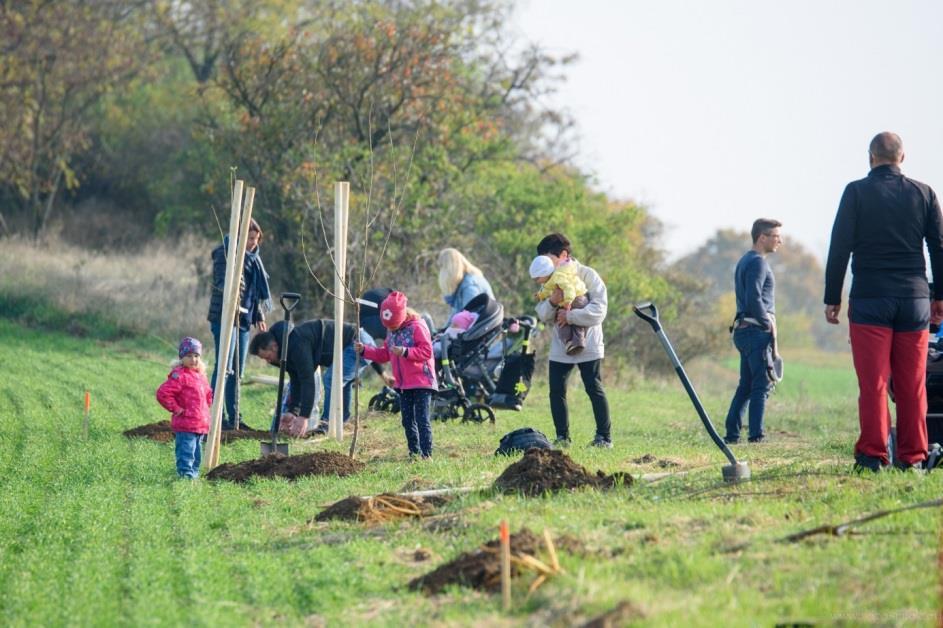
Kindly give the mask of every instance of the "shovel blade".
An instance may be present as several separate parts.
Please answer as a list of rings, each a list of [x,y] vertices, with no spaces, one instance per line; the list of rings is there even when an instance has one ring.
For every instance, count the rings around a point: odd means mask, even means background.
[[[260,441],[261,453],[261,458],[275,453],[281,454],[286,456],[289,455],[289,443],[274,443],[274,447],[272,442]]]

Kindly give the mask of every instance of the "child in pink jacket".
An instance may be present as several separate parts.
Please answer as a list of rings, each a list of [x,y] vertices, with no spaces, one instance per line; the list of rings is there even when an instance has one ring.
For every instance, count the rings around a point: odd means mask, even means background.
[[[432,394],[437,390],[430,330],[416,312],[407,308],[407,297],[402,293],[394,291],[380,304],[380,321],[389,331],[384,344],[378,348],[355,343],[356,350],[375,363],[391,362],[395,386],[401,397],[401,414],[410,456],[431,457],[433,445],[430,412]]]
[[[205,374],[206,367],[201,358],[202,344],[196,338],[184,337],[178,348],[179,360],[174,362],[173,368],[165,382],[157,389],[156,396],[158,401],[164,408],[172,413],[171,427],[175,435],[176,468],[180,477],[194,479],[198,477],[201,460],[201,442],[205,434],[209,431],[210,408],[214,396]]]

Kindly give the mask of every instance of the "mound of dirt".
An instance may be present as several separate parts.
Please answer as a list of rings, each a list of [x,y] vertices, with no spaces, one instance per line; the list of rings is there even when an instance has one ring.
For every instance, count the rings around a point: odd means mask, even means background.
[[[445,503],[448,498],[439,496],[420,497],[391,494],[382,494],[368,498],[351,496],[335,503],[325,509],[315,517],[315,521],[327,521],[331,520],[354,521],[371,524],[375,524],[400,518],[412,517],[421,518],[434,514],[435,508]]]
[[[366,465],[347,456],[336,452],[316,452],[307,454],[288,456],[273,454],[262,458],[249,460],[238,463],[228,463],[220,465],[207,474],[207,479],[216,480],[226,480],[239,483],[248,481],[251,477],[282,477],[289,480],[310,475],[329,475],[346,476],[358,473],[364,469]]]
[[[423,592],[430,595],[438,594],[452,584],[492,592],[500,590],[501,575],[500,540],[494,539],[472,552],[463,553],[453,560],[440,566],[427,574],[413,579],[408,586],[410,590]],[[525,554],[535,556],[541,544],[537,536],[523,527],[517,534],[510,534],[511,556]],[[513,578],[521,575],[521,571],[517,564],[512,561],[511,574]]]
[[[621,481],[623,485],[630,485],[633,481],[631,475],[619,472],[608,476],[600,470],[594,475],[576,463],[564,451],[540,449],[527,450],[522,459],[508,466],[494,482],[494,487],[502,492],[511,493],[519,492],[531,496],[537,496],[547,492],[576,489],[587,486],[598,489],[609,489]]]
[[[122,434],[129,438],[146,438],[158,442],[169,442],[175,440],[169,419],[155,423],[139,426],[126,431]],[[235,440],[244,439],[266,440],[270,439],[270,432],[257,430],[243,430],[234,431],[223,431],[221,435],[221,443],[225,444]]]
[[[145,438],[159,442],[169,442],[174,440],[174,434],[169,420],[159,422],[140,426],[124,431],[123,435],[128,438]]]

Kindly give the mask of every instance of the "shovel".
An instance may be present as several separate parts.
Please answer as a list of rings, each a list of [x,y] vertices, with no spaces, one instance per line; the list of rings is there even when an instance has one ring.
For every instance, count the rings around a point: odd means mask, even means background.
[[[681,363],[660,323],[657,310],[653,303],[645,302],[633,306],[633,312],[651,326],[661,342],[667,353],[706,430],[714,442],[727,458],[730,463],[722,468],[723,479],[728,482],[738,482],[750,479],[750,469],[745,461],[738,461],[717,432],[699,399]]]
[[[261,441],[261,456],[264,457],[274,453],[288,455],[289,451],[288,443],[278,443],[277,437],[279,421],[282,411],[288,340],[291,324],[291,312],[299,302],[301,297],[299,293],[281,293],[280,303],[284,311],[284,319],[285,323],[280,342],[280,364],[276,408],[270,427],[271,437],[271,442]]]

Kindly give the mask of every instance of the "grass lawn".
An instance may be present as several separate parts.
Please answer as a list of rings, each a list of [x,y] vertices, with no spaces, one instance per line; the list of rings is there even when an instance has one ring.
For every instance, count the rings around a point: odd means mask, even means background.
[[[499,412],[497,426],[434,424],[435,459],[409,464],[398,417],[374,414],[366,419],[359,458],[369,465],[364,473],[346,478],[314,477],[293,482],[260,479],[244,485],[175,479],[172,445],[123,438],[122,430],[168,418],[153,398],[174,351],[151,340],[104,342],[31,330],[0,320],[0,466],[0,623],[10,626],[103,625],[567,625],[578,624],[627,600],[635,609],[632,621],[653,625],[735,626],[803,622],[849,625],[935,625],[941,601],[940,565],[941,512],[920,509],[874,521],[843,537],[815,536],[795,544],[777,541],[785,535],[827,523],[837,524],[876,510],[928,501],[943,494],[943,474],[851,475],[851,448],[857,433],[855,382],[848,356],[796,355],[787,365],[786,379],[767,406],[769,442],[734,449],[750,463],[754,481],[729,487],[721,482],[722,455],[712,446],[678,381],[667,380],[609,389],[615,447],[605,452],[584,447],[594,435],[589,405],[580,388],[572,390],[573,458],[591,470],[678,474],[605,493],[588,491],[537,498],[499,495],[484,489],[451,501],[440,520],[396,522],[369,528],[350,523],[309,523],[322,507],[345,496],[394,491],[418,479],[430,486],[488,486],[510,461],[492,456],[501,433],[530,424],[553,436],[542,373],[522,413]],[[515,585],[515,609],[502,614],[499,597],[457,588],[434,598],[407,591],[408,580],[496,536],[498,521],[508,519],[514,532],[522,526],[580,538],[585,551],[561,554],[563,572],[524,601],[530,575]],[[732,359],[691,365],[692,378],[716,424],[721,424],[735,381]],[[275,388],[256,385],[245,387],[246,421],[262,427]],[[257,442],[223,445],[223,463],[257,457]],[[82,437],[82,399],[86,387],[93,397],[89,439]],[[294,444],[293,451],[346,450],[347,443]],[[416,562],[415,549],[425,548],[432,557]],[[649,453],[653,462],[635,462]]]

